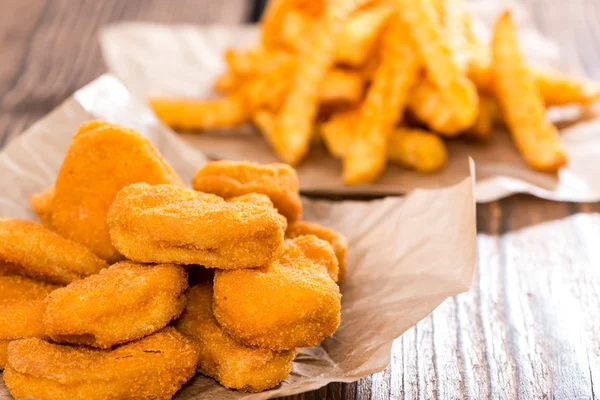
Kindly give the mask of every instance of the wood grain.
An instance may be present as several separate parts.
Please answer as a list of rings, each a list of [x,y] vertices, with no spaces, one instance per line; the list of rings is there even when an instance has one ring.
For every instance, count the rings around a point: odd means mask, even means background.
[[[524,196],[514,196],[498,202],[478,206],[478,268],[470,291],[448,300],[394,343],[390,365],[383,371],[351,384],[334,383],[317,391],[295,396],[290,399],[502,399],[600,399],[600,217],[600,204],[555,203]],[[0,114],[0,148],[78,89],[105,71],[96,37],[97,29],[107,23],[123,20],[202,23],[207,22],[237,23],[252,16],[252,3],[246,0],[181,0],[174,2],[159,0],[102,1],[34,0],[20,1],[0,0]],[[558,1],[548,0],[522,0],[543,33],[558,43],[572,70],[600,79],[600,2],[589,0]]]

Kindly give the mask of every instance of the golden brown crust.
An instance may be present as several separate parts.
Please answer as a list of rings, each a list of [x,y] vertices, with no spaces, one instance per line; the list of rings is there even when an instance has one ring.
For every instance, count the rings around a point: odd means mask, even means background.
[[[328,274],[327,267],[330,263],[337,262],[331,248],[329,258],[309,258],[313,253],[307,250],[310,246],[307,241],[312,241],[317,249],[323,241],[313,236],[303,236],[302,239],[286,240],[284,255],[267,268],[216,272],[214,282],[214,301],[213,305],[215,316],[220,325],[230,334],[245,345],[278,350],[292,349],[298,347],[309,347],[315,345],[334,332],[340,323],[341,296],[338,287]]]
[[[154,334],[111,350],[102,350],[79,346],[68,346],[49,343],[40,339],[25,339],[11,342],[8,349],[8,362],[3,376],[10,393],[16,398],[29,398],[65,400],[126,399],[170,399],[186,381],[194,375],[199,354],[196,346],[173,328],[169,327]]]
[[[75,282],[50,294],[47,299],[47,305],[43,320],[46,333],[53,341],[88,345],[95,347],[104,348],[138,339],[164,328],[170,321],[180,315],[185,306],[185,297],[183,293],[187,287],[187,273],[183,267],[169,264],[143,265],[126,261],[115,264],[96,275]]]
[[[0,219],[0,274],[19,274],[41,279],[56,283],[66,284],[96,273],[108,266],[105,261],[99,258],[86,247],[80,244],[66,239],[57,234],[46,229],[37,223],[15,219]]]
[[[346,259],[348,248],[348,242],[345,236],[327,227],[314,223],[303,221],[296,221],[288,226],[286,233],[286,237],[291,239],[305,235],[313,235],[328,242],[334,250],[339,266],[339,270],[337,282],[339,285],[343,282],[346,270]]]
[[[44,300],[48,294],[57,289],[59,286],[19,276],[0,276],[0,341],[34,337],[44,337],[44,331],[42,320],[45,307]]]
[[[299,194],[299,185],[296,173],[289,165],[275,163],[262,165],[249,162],[217,161],[207,163],[204,167],[197,171],[192,181],[192,187],[199,192],[212,193],[225,198],[239,196],[251,193],[257,193],[267,195],[271,200],[278,211],[287,218],[289,223],[301,218],[302,206]]]
[[[258,392],[269,389],[277,385],[290,374],[292,362],[296,353],[295,349],[279,352],[266,349],[259,349],[247,347],[237,342],[218,325],[212,311],[213,295],[212,282],[207,282],[189,288],[187,292],[188,303],[184,312],[174,325],[178,330],[194,339],[200,350],[200,360],[198,366],[198,371],[217,380],[225,387],[247,392]]]
[[[120,192],[111,207],[108,216],[111,237],[116,248],[130,259],[142,262],[189,264],[196,264],[211,268],[228,269],[263,267],[268,265],[282,253],[285,223],[273,208],[260,206],[241,202],[227,202],[217,196],[171,185],[158,185],[136,184],[127,187]]]
[[[148,140],[133,130],[106,123],[93,121],[81,127],[71,143],[57,177],[52,205],[52,222],[56,231],[64,236],[87,246],[99,256],[111,263],[123,258],[114,248],[111,243],[106,222],[106,213],[119,190],[132,183],[145,182],[152,184],[169,183],[183,186],[181,180]]]
[[[9,343],[13,340],[7,339],[0,339],[0,370],[3,370],[5,367],[7,362],[8,352],[8,347]]]

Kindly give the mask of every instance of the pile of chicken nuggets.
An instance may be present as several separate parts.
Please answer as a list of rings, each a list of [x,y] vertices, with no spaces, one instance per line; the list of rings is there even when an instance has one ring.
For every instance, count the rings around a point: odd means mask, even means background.
[[[600,87],[592,82],[572,78],[555,71],[528,65],[519,47],[515,26],[509,12],[502,14],[494,25],[492,42],[485,43],[475,34],[477,22],[466,10],[463,0],[271,0],[261,23],[260,43],[248,49],[229,49],[225,54],[227,69],[214,83],[214,89],[225,96],[208,100],[155,96],[148,101],[162,122],[176,129],[201,131],[235,126],[252,121],[280,159],[292,165],[300,164],[312,147],[324,144],[332,156],[341,160],[345,184],[361,184],[377,180],[391,163],[422,172],[433,172],[442,169],[448,160],[446,141],[458,137],[473,141],[485,141],[497,125],[506,125],[517,148],[528,165],[537,170],[555,172],[568,161],[556,128],[546,117],[546,108],[571,104],[588,104],[600,98]]]
[[[74,135],[53,187],[31,197],[31,206],[43,224],[17,219],[0,219],[0,365],[6,385],[14,398],[59,399],[169,399],[197,372],[213,378],[228,388],[254,393],[275,387],[290,374],[298,348],[316,345],[336,331],[341,317],[340,283],[345,273],[347,242],[341,234],[317,224],[301,221],[302,208],[296,171],[284,164],[259,165],[247,162],[210,162],[196,172],[191,189],[185,187],[181,179],[148,140],[133,130],[101,121],[85,122]]]

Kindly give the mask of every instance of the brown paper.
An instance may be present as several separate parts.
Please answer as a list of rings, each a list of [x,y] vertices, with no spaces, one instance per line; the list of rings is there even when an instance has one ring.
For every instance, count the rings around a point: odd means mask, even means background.
[[[304,350],[294,362],[292,374],[278,388],[259,394],[250,395],[224,389],[213,380],[199,375],[184,387],[176,398],[183,399],[209,398],[214,399],[258,399],[287,395],[315,389],[333,381],[349,382],[382,370],[388,364],[393,340],[426,316],[446,298],[467,290],[470,284],[475,261],[475,209],[471,179],[467,178],[455,186],[436,190],[417,190],[403,198],[391,197],[369,202],[334,202],[304,199],[305,217],[340,231],[347,236],[350,244],[347,278],[342,287],[343,300],[342,323],[336,333],[319,346]],[[8,145],[0,154],[0,217],[36,218],[28,205],[29,196],[44,189],[53,182],[71,138],[79,124],[90,119],[103,119],[135,128],[148,137],[187,182],[205,159],[198,151],[182,143],[180,139],[158,123],[150,110],[132,98],[123,85],[110,75],[104,75],[79,91],[71,98]],[[0,400],[11,398],[0,380]]]
[[[440,188],[464,179],[465,164],[470,155],[477,166],[477,184],[475,194],[478,202],[485,202],[522,192],[553,200],[576,201],[600,201],[600,119],[589,113],[590,121],[577,123],[561,131],[570,162],[558,175],[536,172],[523,162],[505,131],[494,132],[491,142],[480,144],[456,140],[448,142],[450,164],[440,173],[426,175],[392,166],[377,183],[358,186],[347,186],[342,182],[340,161],[330,157],[322,147],[312,150],[308,158],[298,167],[301,189],[305,193],[325,193],[359,195],[388,194],[401,194],[416,188]],[[123,23],[105,28],[100,37],[106,65],[135,94],[142,97],[152,94],[167,94],[201,98],[213,96],[210,85],[224,68],[222,54],[225,48],[246,46],[256,42],[257,30],[252,26],[217,26],[162,25],[145,23]],[[229,131],[182,134],[181,138],[214,159],[246,159],[262,162],[273,162],[277,159],[262,138],[249,125]],[[532,62],[543,65],[566,68],[559,58],[557,48],[537,33],[523,9],[517,7],[515,12],[521,31],[521,45]],[[484,41],[490,33],[483,27],[490,26],[499,10],[495,2],[472,2],[473,11],[484,22],[476,27]],[[555,121],[572,120],[574,109],[557,109],[551,113]]]

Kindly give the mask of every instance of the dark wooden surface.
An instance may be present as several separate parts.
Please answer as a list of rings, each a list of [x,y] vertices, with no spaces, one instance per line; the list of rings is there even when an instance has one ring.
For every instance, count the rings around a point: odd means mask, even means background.
[[[600,399],[600,204],[555,203],[525,196],[515,196],[504,200],[478,206],[478,270],[469,292],[448,300],[432,314],[396,341],[390,366],[384,371],[351,384],[332,384],[321,390],[293,397],[297,399],[475,399],[488,398],[583,399]],[[249,0],[159,0],[149,1],[0,0],[0,147],[60,103],[77,89],[105,71],[96,37],[97,28],[112,21],[136,19],[164,22],[236,22],[244,20],[252,14]],[[600,2],[593,0],[524,0],[524,4],[542,32],[557,42],[570,63],[582,73],[600,79]]]

